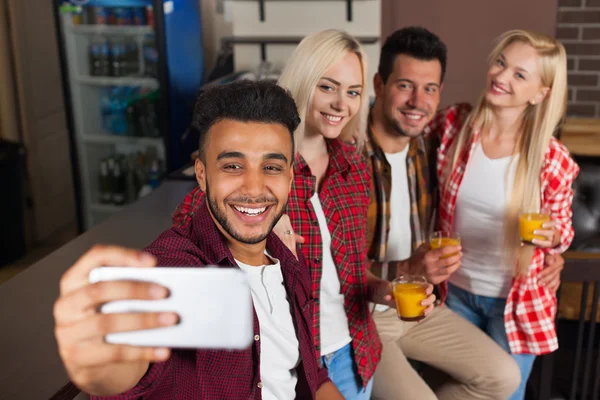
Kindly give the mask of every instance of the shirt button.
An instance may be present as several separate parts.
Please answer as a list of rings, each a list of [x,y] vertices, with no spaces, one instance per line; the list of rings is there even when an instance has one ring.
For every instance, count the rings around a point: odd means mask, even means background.
[[[316,258],[315,261],[315,263],[319,264],[321,261],[321,259],[320,258]]]
[[[255,341],[259,341],[260,340],[260,336],[259,335],[255,335],[254,338]]]
[[[257,386],[260,390],[263,386],[262,382],[259,382],[257,385]]]

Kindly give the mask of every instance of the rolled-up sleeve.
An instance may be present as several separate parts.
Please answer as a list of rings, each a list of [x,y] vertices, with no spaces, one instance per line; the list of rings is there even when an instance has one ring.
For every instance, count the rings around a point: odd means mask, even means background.
[[[562,253],[570,247],[574,237],[574,230],[572,224],[572,206],[574,194],[572,185],[579,172],[579,167],[564,148],[560,145],[554,153],[552,157],[546,163],[547,175],[546,179],[548,180],[544,193],[544,202],[543,206],[551,215],[551,219],[555,222],[555,226],[560,234],[560,241],[558,246],[548,250],[552,254]]]

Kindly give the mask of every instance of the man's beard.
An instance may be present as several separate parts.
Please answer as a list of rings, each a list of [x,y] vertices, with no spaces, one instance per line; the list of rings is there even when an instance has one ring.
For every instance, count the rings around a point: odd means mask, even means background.
[[[384,117],[386,121],[387,126],[393,130],[398,136],[412,138],[420,137],[423,133],[423,128],[417,132],[410,132],[404,129],[399,121],[397,121],[384,113]]]
[[[218,203],[210,194],[209,186],[207,182],[206,187],[206,195],[209,208],[213,216],[226,233],[238,241],[245,244],[256,244],[261,242],[267,238],[283,214],[286,207],[284,206],[279,213],[273,220],[266,233],[251,237],[245,237],[234,229],[232,225],[225,215],[225,212],[220,209]],[[276,207],[278,203],[276,198],[263,197],[253,201],[248,201],[248,199],[242,199],[239,203],[253,204],[261,202],[275,202],[275,205],[271,207]]]

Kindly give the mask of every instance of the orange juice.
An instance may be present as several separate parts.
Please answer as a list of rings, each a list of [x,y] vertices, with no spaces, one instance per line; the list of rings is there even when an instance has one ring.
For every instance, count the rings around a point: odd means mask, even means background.
[[[447,246],[458,246],[461,244],[460,239],[456,238],[442,237],[438,237],[434,238],[431,238],[430,242],[430,246],[432,250],[438,249]],[[440,258],[447,258],[452,256],[456,254],[455,252],[455,254],[445,255],[447,256],[443,256]]]
[[[400,319],[406,321],[417,321],[423,319],[424,317],[423,313],[426,307],[422,306],[421,302],[427,298],[425,283],[410,283],[395,283],[393,289],[397,308],[397,312]]]
[[[534,235],[534,231],[538,229],[542,229],[544,222],[550,221],[550,215],[543,213],[522,213],[520,216],[520,236],[522,241],[530,243],[533,239],[545,240],[546,238],[544,236],[540,236]]]

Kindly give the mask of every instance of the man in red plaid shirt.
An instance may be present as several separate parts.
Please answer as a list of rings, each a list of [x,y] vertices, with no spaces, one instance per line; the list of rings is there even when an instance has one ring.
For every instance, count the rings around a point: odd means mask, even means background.
[[[313,320],[310,279],[301,256],[298,261],[271,230],[284,211],[293,176],[294,143],[293,134],[300,121],[295,103],[285,90],[273,84],[240,82],[214,88],[201,95],[195,108],[193,125],[200,135],[200,160],[196,162],[196,176],[206,195],[189,224],[166,231],[148,247],[146,254],[126,249],[110,247],[95,248],[82,257],[61,279],[61,294],[55,305],[56,333],[60,355],[73,382],[83,390],[93,395],[122,400],[205,399],[320,399],[343,400],[342,396],[318,363],[311,330]],[[89,272],[97,266],[108,265],[151,267],[155,265],[200,267],[214,264],[222,268],[240,268],[247,273],[254,306],[254,342],[249,348],[241,351],[156,349],[104,343],[104,336],[108,333],[170,326],[176,323],[178,317],[172,313],[101,314],[97,311],[101,304],[115,300],[164,298],[168,295],[165,288],[140,282],[112,282],[88,283]]]

